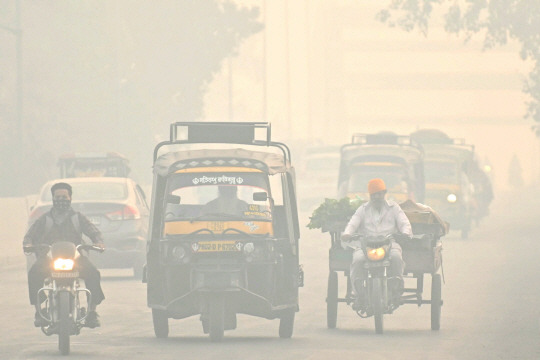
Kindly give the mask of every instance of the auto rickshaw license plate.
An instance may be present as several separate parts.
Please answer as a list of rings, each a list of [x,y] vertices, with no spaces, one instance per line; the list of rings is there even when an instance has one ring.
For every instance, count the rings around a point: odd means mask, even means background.
[[[242,243],[234,241],[202,241],[195,243],[198,245],[194,246],[194,252],[225,252],[240,251],[242,247]]]

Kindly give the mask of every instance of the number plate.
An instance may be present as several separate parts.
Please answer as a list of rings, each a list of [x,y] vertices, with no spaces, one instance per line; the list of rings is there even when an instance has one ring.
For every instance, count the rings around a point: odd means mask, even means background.
[[[197,243],[194,243],[192,247],[195,252],[234,252],[242,250],[242,243],[234,241],[201,241]]]
[[[79,272],[52,272],[51,275],[54,278],[78,278],[79,276]]]

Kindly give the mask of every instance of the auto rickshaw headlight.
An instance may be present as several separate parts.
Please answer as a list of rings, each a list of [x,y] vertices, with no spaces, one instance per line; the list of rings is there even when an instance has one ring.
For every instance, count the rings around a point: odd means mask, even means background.
[[[61,271],[69,271],[73,270],[74,262],[74,260],[70,259],[65,259],[59,258],[54,261],[54,270]]]
[[[457,196],[454,194],[452,193],[447,196],[447,201],[451,203],[455,203],[457,200]]]
[[[374,261],[379,261],[385,258],[386,252],[385,248],[381,247],[378,248],[367,248],[367,255],[369,260]]]
[[[255,247],[253,243],[249,242],[250,243],[246,243],[243,247],[243,250],[245,255],[249,255],[253,253],[255,249]]]
[[[179,246],[175,246],[172,250],[172,253],[173,257],[177,260],[183,260],[186,255],[186,251],[184,247],[180,245],[177,245]]]

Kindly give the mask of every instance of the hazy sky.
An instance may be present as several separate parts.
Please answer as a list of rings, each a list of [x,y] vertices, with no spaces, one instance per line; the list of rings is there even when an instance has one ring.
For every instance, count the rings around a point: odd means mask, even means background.
[[[538,142],[530,130],[531,121],[523,119],[527,98],[521,89],[529,67],[518,55],[518,43],[482,52],[482,38],[475,38],[467,45],[462,38],[444,33],[436,16],[427,38],[416,31],[409,33],[385,25],[375,20],[375,15],[388,1],[373,0],[361,1],[336,1],[236,0],[240,4],[266,6],[267,29],[244,42],[237,57],[226,63],[221,73],[212,84],[206,99],[206,114],[208,119],[224,119],[231,115],[234,120],[261,120],[265,118],[265,88],[266,92],[266,120],[272,122],[275,136],[281,138],[319,138],[330,135],[329,142],[342,143],[348,141],[352,133],[391,130],[404,134],[421,127],[437,127],[454,137],[462,137],[475,144],[480,160],[487,158],[495,165],[497,187],[507,186],[508,165],[513,154],[517,154],[524,170],[525,181],[529,183],[539,176]],[[264,59],[266,38],[266,62]]]

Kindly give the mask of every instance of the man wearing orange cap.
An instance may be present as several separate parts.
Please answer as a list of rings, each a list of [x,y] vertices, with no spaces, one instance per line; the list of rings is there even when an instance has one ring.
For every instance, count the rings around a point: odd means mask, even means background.
[[[352,235],[357,233],[365,237],[378,236],[385,236],[391,234],[402,234],[412,238],[412,232],[411,225],[406,215],[397,203],[385,200],[386,188],[384,181],[378,178],[369,181],[368,186],[368,191],[370,195],[370,201],[360,206],[352,217],[341,237],[342,241],[350,241]],[[404,263],[402,259],[402,251],[400,245],[393,240],[390,253],[390,272],[389,276],[399,278],[399,287],[403,288],[403,276]],[[362,280],[366,277],[362,267],[366,259],[362,250],[357,250],[354,254],[350,272],[352,285],[354,294],[358,294],[355,288],[355,281],[359,279]]]

